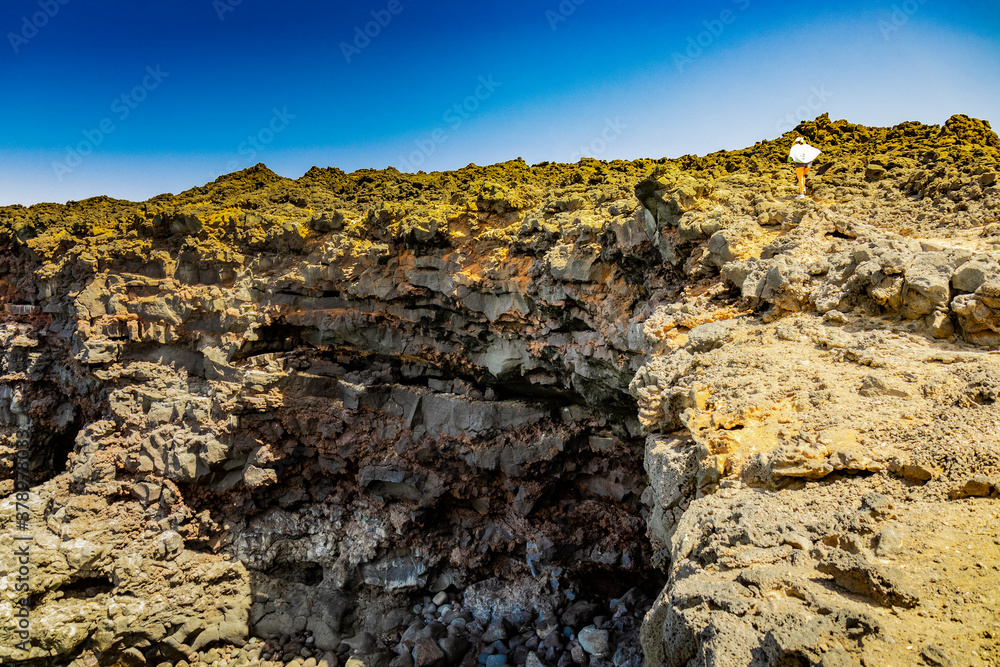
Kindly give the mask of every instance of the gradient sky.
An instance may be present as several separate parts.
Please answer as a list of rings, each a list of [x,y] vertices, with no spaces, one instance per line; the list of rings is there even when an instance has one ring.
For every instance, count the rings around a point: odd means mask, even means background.
[[[77,200],[102,194],[136,200],[202,185],[222,174],[263,162],[281,175],[297,178],[314,165],[353,169],[394,166],[404,171],[452,169],[522,157],[528,162],[577,160],[584,155],[604,159],[675,156],[739,148],[776,136],[821,113],[869,125],[892,125],[909,120],[940,124],[957,112],[1000,123],[1000,3],[995,0],[816,1],[722,0],[703,2],[568,0],[487,2],[410,0],[283,1],[241,0],[102,1],[70,0],[5,0],[0,11],[0,204]]]

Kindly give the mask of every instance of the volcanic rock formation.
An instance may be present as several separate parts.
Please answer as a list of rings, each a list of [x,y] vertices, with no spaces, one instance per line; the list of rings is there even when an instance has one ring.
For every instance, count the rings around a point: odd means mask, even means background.
[[[458,665],[985,665],[1000,664],[1000,406],[1000,185],[1000,142],[987,123],[956,115],[943,126],[862,127],[822,116],[795,129],[824,151],[809,179],[810,199],[794,200],[795,182],[784,160],[794,134],[738,151],[673,159],[528,165],[521,161],[434,174],[314,169],[293,182],[259,165],[187,192],[135,203],[107,199],[0,209],[0,372],[0,619],[0,664],[39,665]]]

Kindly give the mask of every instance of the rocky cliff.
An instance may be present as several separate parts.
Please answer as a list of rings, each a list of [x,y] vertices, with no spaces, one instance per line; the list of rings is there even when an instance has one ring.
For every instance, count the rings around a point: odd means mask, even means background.
[[[785,156],[793,134],[739,151],[670,160],[527,165],[521,161],[435,174],[314,169],[293,182],[257,166],[187,192],[136,203],[108,199],[0,209],[0,371],[0,618],[0,663],[25,665],[488,665],[1000,665],[1000,441],[999,141],[987,123],[956,115],[943,126],[864,127],[823,117],[795,129],[825,150],[809,179],[811,198],[798,200]]]

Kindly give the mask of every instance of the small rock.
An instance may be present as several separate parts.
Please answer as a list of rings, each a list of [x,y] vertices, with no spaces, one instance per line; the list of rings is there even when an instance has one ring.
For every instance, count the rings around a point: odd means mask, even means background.
[[[575,628],[582,626],[585,622],[589,622],[599,610],[598,605],[588,602],[582,601],[578,601],[574,603],[561,615],[560,620],[563,625]]]
[[[425,628],[418,633],[416,637],[429,637],[435,640],[440,639],[448,634],[448,628],[443,624],[435,620],[428,623]]]
[[[936,667],[951,667],[955,663],[942,646],[936,644],[932,644],[923,648],[921,652],[921,656],[932,665]]]
[[[544,637],[542,644],[545,648],[550,648],[561,649],[563,645],[560,633],[554,630],[553,630]]]
[[[413,667],[414,663],[412,655],[408,652],[405,652],[398,655],[390,661],[388,667]]]
[[[492,623],[482,636],[482,641],[491,643],[500,640],[505,640],[508,638],[508,634],[502,623]]]
[[[624,604],[629,610],[638,608],[646,598],[646,597],[639,588],[632,588],[624,594],[619,601],[620,604]]]
[[[525,667],[548,667],[545,662],[543,662],[536,652],[532,651],[527,654],[525,662]]]
[[[865,170],[865,180],[870,181],[875,181],[880,180],[886,176],[887,172],[886,168],[880,165],[874,164],[869,164]]]
[[[936,339],[946,339],[951,337],[955,332],[955,326],[947,312],[941,310],[937,310],[925,318],[928,332]]]
[[[890,396],[904,398],[908,397],[909,393],[904,389],[890,385],[881,378],[874,375],[869,375],[863,379],[858,392],[861,396],[868,397]]]
[[[740,323],[736,320],[722,320],[699,325],[689,331],[689,346],[693,351],[706,352],[722,346],[723,342]],[[716,233],[712,240],[722,237],[723,233]]]
[[[502,641],[498,640],[491,644],[487,647],[486,651],[491,654],[500,654],[507,655],[510,651],[509,647]]]
[[[432,601],[435,605],[440,606],[448,602],[448,596],[446,592],[442,591],[435,595]]]
[[[805,551],[809,551],[812,547],[812,541],[800,533],[789,533],[782,536],[782,544],[786,544],[792,546],[793,548]]]
[[[951,281],[953,288],[961,292],[973,293],[992,276],[995,275],[996,267],[988,261],[978,260],[972,260],[963,264],[952,274]]]
[[[870,597],[880,604],[911,608],[919,604],[919,595],[906,581],[903,572],[868,562],[862,556],[837,550],[831,553],[824,558],[817,567],[819,571],[832,575],[836,584],[850,591]]]
[[[325,652],[317,661],[317,667],[339,667],[339,660],[334,652]]]
[[[444,653],[449,663],[454,664],[458,664],[462,657],[468,652],[471,647],[470,641],[456,634],[442,638],[438,641],[438,645]]]
[[[147,482],[138,482],[132,485],[131,493],[135,497],[145,506],[160,499],[161,487],[157,485]]]
[[[184,541],[180,534],[173,531],[165,531],[160,535],[157,545],[157,550],[159,558],[175,558],[184,548]]]
[[[950,497],[954,499],[960,499],[970,497],[990,497],[1000,486],[1000,482],[990,477],[980,475],[974,477],[960,486],[953,488],[949,493]]]
[[[935,477],[935,472],[927,467],[919,464],[897,463],[889,468],[895,473],[910,481],[920,483],[929,481]]]
[[[543,629],[552,628],[558,626],[558,618],[552,614],[552,612],[547,610],[539,615],[539,616],[534,622],[535,628],[539,630]]]
[[[401,636],[401,641],[412,644],[419,635],[424,631],[426,624],[420,620],[416,620],[408,626]]]
[[[585,651],[591,655],[601,658],[605,658],[610,654],[609,647],[609,632],[594,626],[587,626],[581,630],[578,636],[578,640]]]
[[[417,638],[411,653],[414,663],[416,667],[426,667],[437,663],[441,661],[445,658],[445,654],[434,639],[428,636]]]
[[[886,495],[874,492],[871,492],[864,495],[862,499],[862,509],[870,512],[873,517],[880,518],[885,518],[893,515],[894,504],[890,498]]]

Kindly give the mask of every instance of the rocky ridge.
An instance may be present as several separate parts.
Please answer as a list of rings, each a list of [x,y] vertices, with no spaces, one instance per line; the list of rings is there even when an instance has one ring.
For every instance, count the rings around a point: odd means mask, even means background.
[[[108,199],[0,209],[2,329],[0,606],[17,617],[15,540],[30,541],[30,644],[20,651],[14,622],[0,627],[0,662],[29,665],[195,664],[536,665],[996,664],[1000,450],[996,437],[1000,306],[998,140],[987,123],[956,115],[943,126],[864,127],[823,117],[795,129],[826,150],[810,179],[811,199],[797,201],[785,157],[792,134],[739,151],[670,160],[529,166],[521,161],[434,174],[314,169],[295,182],[257,166],[194,190],[137,204]]]

